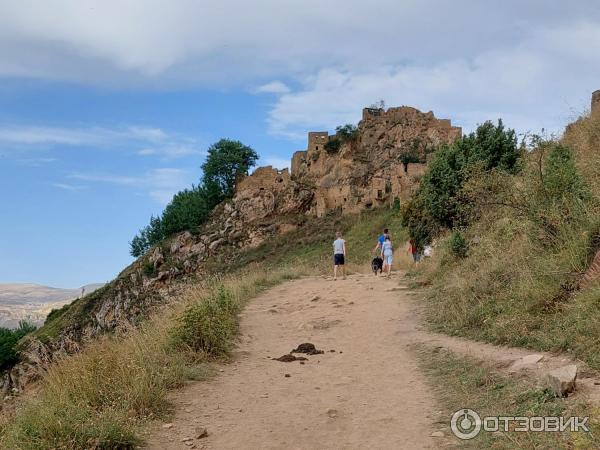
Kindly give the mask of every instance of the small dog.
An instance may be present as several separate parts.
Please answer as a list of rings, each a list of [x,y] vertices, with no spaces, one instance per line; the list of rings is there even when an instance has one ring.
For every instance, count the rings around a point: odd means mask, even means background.
[[[372,269],[375,275],[381,274],[382,273],[383,265],[383,259],[379,257],[375,257],[372,261]]]

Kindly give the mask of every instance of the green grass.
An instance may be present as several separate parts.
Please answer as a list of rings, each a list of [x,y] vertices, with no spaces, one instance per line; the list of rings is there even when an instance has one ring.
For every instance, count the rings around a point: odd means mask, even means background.
[[[525,377],[508,377],[497,373],[492,365],[472,358],[458,356],[448,351],[442,351],[423,346],[416,346],[415,350],[422,368],[426,374],[429,382],[443,408],[438,424],[444,433],[452,438],[458,448],[489,449],[586,449],[600,448],[600,428],[598,410],[581,401],[568,400],[555,398],[547,389],[537,386],[534,381]],[[575,433],[567,432],[508,432],[492,433],[481,431],[475,439],[462,441],[454,437],[450,429],[450,418],[455,411],[466,408],[472,409],[482,417],[491,416],[542,416],[589,417],[590,433],[580,432]]]

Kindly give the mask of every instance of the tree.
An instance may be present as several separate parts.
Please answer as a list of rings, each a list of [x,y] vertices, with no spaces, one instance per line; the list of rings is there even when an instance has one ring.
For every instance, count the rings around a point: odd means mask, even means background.
[[[250,167],[254,166],[258,159],[258,155],[251,147],[244,145],[239,141],[226,139],[222,139],[209,147],[207,161],[201,166],[204,173],[203,180],[203,186],[206,191],[209,206],[211,209],[222,201],[233,196],[236,183],[241,176],[247,175]]]
[[[192,188],[181,191],[175,195],[164,211],[162,217],[162,236],[168,236],[181,231],[193,229],[197,227],[206,220],[210,212],[207,202],[207,197],[206,192],[203,188],[192,186]]]
[[[338,136],[342,143],[344,143],[358,139],[359,132],[358,128],[352,124],[344,124],[346,125],[336,127],[336,135]]]
[[[130,252],[132,256],[139,257],[166,238],[176,233],[187,230],[193,230],[206,221],[213,208],[223,201],[233,196],[236,182],[243,176],[247,175],[249,168],[256,163],[258,156],[254,150],[238,141],[223,139],[210,146],[207,159],[202,166],[204,173],[201,185],[186,189],[177,193],[166,207],[161,216],[152,216],[149,225],[140,230],[130,243]]]
[[[417,163],[421,161],[417,149],[411,146],[410,148],[403,149],[400,151],[399,158],[400,161],[403,165],[404,172],[407,173],[408,171],[408,165],[411,163]]]
[[[409,206],[403,210],[403,220],[407,225],[413,239],[418,240],[432,239],[434,233],[443,228],[452,229],[456,226],[466,225],[468,205],[462,190],[476,166],[485,173],[495,169],[510,173],[518,171],[521,151],[517,146],[516,132],[510,129],[505,129],[500,119],[497,126],[488,121],[478,127],[476,131],[450,144],[443,145],[435,152],[414,199]]]
[[[35,330],[35,326],[25,321],[20,321],[18,329],[12,330],[6,328],[0,327],[0,370],[4,370],[15,364],[18,360],[18,354],[16,350],[17,344],[21,338]]]

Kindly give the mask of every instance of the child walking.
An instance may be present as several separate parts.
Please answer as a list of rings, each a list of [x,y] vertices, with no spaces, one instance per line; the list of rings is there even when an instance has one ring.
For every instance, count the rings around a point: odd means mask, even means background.
[[[391,277],[391,271],[393,259],[393,247],[390,236],[386,235],[381,251],[381,256],[384,262],[383,265],[383,271],[385,272],[387,268],[387,277]]]
[[[346,249],[345,242],[340,231],[336,232],[336,233],[336,238],[333,243],[334,255],[334,280],[337,280],[338,265],[339,267],[340,265],[343,279],[346,279],[345,268],[345,263]]]

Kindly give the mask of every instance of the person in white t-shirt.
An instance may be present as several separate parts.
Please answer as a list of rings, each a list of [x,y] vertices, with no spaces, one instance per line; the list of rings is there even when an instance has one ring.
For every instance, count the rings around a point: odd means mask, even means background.
[[[334,280],[338,280],[337,279],[338,266],[342,267],[341,268],[343,279],[346,279],[345,268],[346,247],[344,238],[342,240],[342,234],[338,231],[336,234],[336,238],[333,243],[334,255]]]

